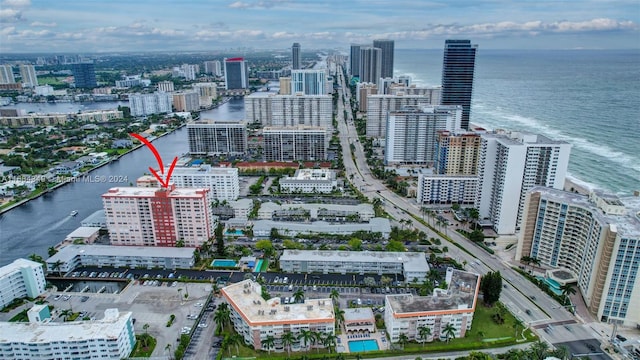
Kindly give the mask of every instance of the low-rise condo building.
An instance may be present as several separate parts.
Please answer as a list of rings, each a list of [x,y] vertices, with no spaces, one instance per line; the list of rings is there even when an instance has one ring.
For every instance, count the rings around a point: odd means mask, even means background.
[[[42,264],[34,261],[23,259],[17,259],[11,263],[0,268],[0,308],[3,308],[15,299],[19,299],[27,297],[32,298],[36,298],[45,291],[46,281]]]

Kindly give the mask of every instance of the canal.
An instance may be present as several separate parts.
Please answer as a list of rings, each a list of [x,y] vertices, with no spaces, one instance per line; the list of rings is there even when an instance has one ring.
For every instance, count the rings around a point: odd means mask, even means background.
[[[34,253],[47,258],[47,249],[63,240],[70,233],[78,227],[83,219],[102,207],[101,197],[110,187],[127,186],[135,183],[138,177],[149,171],[149,166],[158,167],[152,152],[144,147],[123,156],[118,160],[91,172],[87,178],[92,180],[106,177],[107,181],[81,181],[68,184],[0,215],[0,267],[5,265],[20,257],[25,258]],[[152,142],[165,162],[188,152],[187,131],[185,127]],[[244,116],[243,99],[233,99],[217,108],[202,113],[202,119],[225,120],[241,120]],[[72,211],[79,211],[77,216],[70,216]]]

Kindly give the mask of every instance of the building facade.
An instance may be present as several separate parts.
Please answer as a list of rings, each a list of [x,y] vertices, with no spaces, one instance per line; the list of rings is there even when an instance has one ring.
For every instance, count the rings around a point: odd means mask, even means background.
[[[419,283],[425,280],[430,267],[426,260],[426,254],[419,252],[391,252],[357,251],[311,250],[284,250],[280,258],[280,265],[283,272],[309,273],[372,274],[384,275],[395,274],[403,274],[407,283],[412,282],[415,278]]]
[[[539,259],[541,266],[568,270],[577,280],[577,287],[590,312],[603,322],[616,321],[632,327],[640,324],[640,314],[637,310],[640,306],[640,275],[638,274],[640,265],[640,197],[621,199],[616,196],[594,191],[588,196],[545,187],[535,187],[527,193],[522,227],[516,252],[516,261],[525,256]]]
[[[105,310],[103,319],[88,321],[58,322],[40,322],[32,323],[14,322],[0,323],[0,359],[29,360],[69,359],[80,360],[107,359],[126,359],[135,347],[136,341],[131,312],[120,313],[116,308]]]
[[[463,106],[462,123],[462,129],[469,129],[469,124],[471,103],[477,46],[471,44],[470,40],[446,40],[444,52],[442,76],[442,105],[459,105]]]
[[[296,94],[301,93],[304,95],[326,95],[326,69],[306,69],[304,70],[291,70],[291,94]]]
[[[297,43],[293,43],[292,48],[292,67],[290,67],[294,70],[301,69],[301,48],[300,44],[296,42]]]
[[[381,54],[382,58],[381,65],[381,78],[393,78],[394,66],[394,40],[383,39],[373,40],[373,47],[381,49]]]
[[[187,124],[189,150],[190,154],[210,155],[228,154],[235,155],[240,155],[245,153],[247,149],[247,136],[246,125],[243,123],[233,123],[215,122],[213,123],[193,123]]]
[[[12,302],[13,300],[27,297],[34,298],[45,292],[46,281],[42,264],[40,263],[24,259],[16,259],[11,263],[0,268],[0,308],[3,308]]]
[[[20,71],[23,86],[33,88],[38,86],[38,82],[36,73],[34,65],[26,64],[22,64],[18,66]]]
[[[212,61],[205,61],[204,64],[205,74],[210,74],[216,76],[222,76],[222,70],[220,61],[216,60]]]
[[[227,90],[244,89],[248,88],[248,81],[249,71],[247,62],[241,56],[236,58],[224,58],[225,86]]]
[[[396,111],[408,106],[438,105],[431,102],[432,99],[419,95],[367,95],[367,116],[366,133],[367,137],[382,138],[386,138],[387,118],[389,112]]]
[[[284,76],[279,78],[279,90],[278,94],[283,95],[290,95],[292,94],[291,89],[291,77],[284,77]]]
[[[416,199],[419,204],[447,204],[474,205],[476,200],[478,180],[476,176],[454,175],[430,175],[420,174],[418,178],[418,187]]]
[[[555,141],[541,135],[528,133],[502,132],[482,134],[480,154],[478,165],[478,192],[475,204],[479,211],[480,219],[490,221],[495,231],[499,234],[513,234],[519,229],[527,191],[536,186],[545,186],[563,190],[571,147],[569,143],[562,141]]]
[[[423,341],[419,333],[421,327],[426,327],[430,329],[430,334],[425,340],[430,342],[436,339],[443,341],[448,337],[443,330],[450,324],[456,329],[452,337],[457,338],[464,337],[466,333],[471,327],[477,302],[480,284],[480,275],[472,273],[448,268],[445,278],[447,289],[435,289],[432,296],[418,296],[411,294],[387,295],[385,299],[385,310],[384,314],[385,326],[391,342],[399,342],[401,333],[405,335],[409,341]]]
[[[320,161],[326,159],[328,145],[327,132],[325,127],[301,126],[293,127],[265,127],[263,130],[263,140],[264,138],[263,152],[265,161]]]
[[[481,137],[479,133],[462,131],[439,131],[437,135],[435,147],[435,168],[437,173],[443,175],[461,175],[466,176],[473,175],[477,175],[477,167],[480,153]]]
[[[239,195],[239,182],[238,169],[230,167],[213,167],[209,165],[202,165],[198,167],[175,167],[171,179],[174,184],[179,188],[207,188],[211,190],[212,198],[222,201],[227,200],[227,201],[236,200]]]
[[[74,114],[76,121],[81,122],[107,122],[123,118],[123,112],[118,110],[99,110],[97,111],[91,111]]]
[[[154,246],[171,247],[176,246],[179,242],[183,242],[185,247],[199,247],[213,236],[213,230],[215,223],[210,206],[212,199],[210,190],[206,188],[195,189],[189,188],[176,188],[174,184],[166,188],[154,188],[128,187],[112,188],[102,196],[109,235],[112,245],[147,246]]]
[[[183,112],[187,112],[196,111],[200,109],[200,97],[199,93],[195,92],[182,92],[178,93],[173,93],[173,106],[175,109],[175,111]]]
[[[95,67],[93,62],[83,62],[81,63],[76,63],[72,65],[72,70],[74,78],[75,88],[93,88],[97,87],[97,82],[95,72]]]
[[[280,179],[279,183],[281,192],[318,193],[330,193],[336,190],[337,184],[336,175],[334,171],[327,169],[298,169],[293,177],[286,176]]]
[[[206,108],[212,106],[213,101],[217,99],[218,95],[217,90],[217,84],[212,82],[208,82],[206,83],[196,83],[192,85],[193,89],[199,96],[199,103],[200,107]]]
[[[359,73],[359,78],[361,82],[366,82],[378,84],[381,76],[382,62],[382,50],[371,46],[360,46]]]
[[[132,116],[145,116],[155,114],[168,113],[172,111],[172,96],[170,93],[158,92],[147,94],[134,93],[136,94],[129,94],[129,104]]]
[[[260,220],[254,221],[254,236],[258,238],[269,238],[274,229],[280,233],[290,236],[295,236],[298,234],[320,234],[325,233],[347,235],[351,235],[355,232],[361,231],[375,233],[379,233],[383,239],[388,239],[391,231],[390,221],[385,218],[373,218],[366,222],[357,222],[332,224],[327,221],[320,221],[300,223],[301,222],[282,221]]]
[[[377,85],[370,83],[357,83],[356,99],[358,103],[358,110],[361,112],[367,112],[367,100],[370,95],[374,95],[378,93]]]
[[[323,127],[329,130],[332,126],[333,107],[331,95],[275,95],[270,97],[271,101],[271,122],[264,124],[270,126],[287,127],[303,125],[318,127]]]
[[[435,145],[438,132],[445,130],[453,130],[459,128],[462,111],[461,106],[454,106],[436,105],[438,106],[408,107],[394,111],[390,111],[387,120],[385,159],[385,164],[407,164],[432,165],[435,160]]]
[[[15,82],[15,78],[13,73],[13,69],[12,65],[8,64],[4,64],[0,65],[0,84],[14,84]]]
[[[160,81],[162,82],[158,82],[157,87],[159,92],[167,92],[167,93],[175,91],[174,84],[172,81]]]
[[[303,303],[285,304],[279,296],[265,301],[261,296],[262,288],[260,284],[251,280],[244,280],[221,289],[221,294],[231,311],[231,318],[235,331],[242,336],[245,344],[252,346],[257,350],[281,352],[290,350],[299,351],[315,347],[325,347],[320,343],[306,344],[298,338],[302,331],[311,331],[323,334],[335,335],[335,317],[332,300],[328,298],[324,299],[305,299]],[[284,333],[292,333],[295,339],[288,350],[282,340]],[[274,345],[268,349],[263,343],[269,337],[274,338]]]
[[[272,112],[271,110],[272,106],[272,98],[275,94],[264,92],[256,92],[244,97],[245,121],[249,124],[258,124],[267,125],[271,124]],[[282,81],[283,78],[279,79]]]

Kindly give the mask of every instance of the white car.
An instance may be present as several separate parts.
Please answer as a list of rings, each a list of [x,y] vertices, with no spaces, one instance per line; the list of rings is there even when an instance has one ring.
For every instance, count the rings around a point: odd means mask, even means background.
[[[207,328],[208,326],[208,324],[204,323],[198,324],[198,327],[201,328]]]
[[[195,303],[194,306],[197,307],[201,307],[204,305],[201,303]]]

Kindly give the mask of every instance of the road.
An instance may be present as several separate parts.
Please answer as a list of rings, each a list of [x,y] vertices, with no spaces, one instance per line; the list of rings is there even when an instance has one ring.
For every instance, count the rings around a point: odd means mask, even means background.
[[[452,243],[447,244],[448,240],[443,238],[443,245],[447,245],[449,250],[448,255],[460,263],[467,262],[467,270],[483,274],[492,271],[500,271],[507,286],[502,291],[501,300],[509,309],[527,325],[534,326],[553,324],[561,322],[569,323],[576,322],[574,316],[533,284],[515,271],[506,263],[477,246],[457,232],[448,230],[447,235],[456,243],[463,247],[466,251],[462,250]],[[397,220],[410,220],[416,228],[427,233],[429,237],[440,237],[413,217],[422,217],[421,208],[416,202],[401,197],[391,191],[379,180],[373,176],[367,164],[362,145],[359,141],[353,120],[350,104],[350,92],[342,72],[338,71],[336,77],[339,87],[339,99],[337,107],[337,119],[343,153],[343,160],[347,179],[351,179],[353,185],[371,200],[377,197],[382,200],[386,211]],[[550,343],[554,342],[551,336],[547,337],[541,333]],[[356,149],[352,154],[350,146],[352,143]]]

